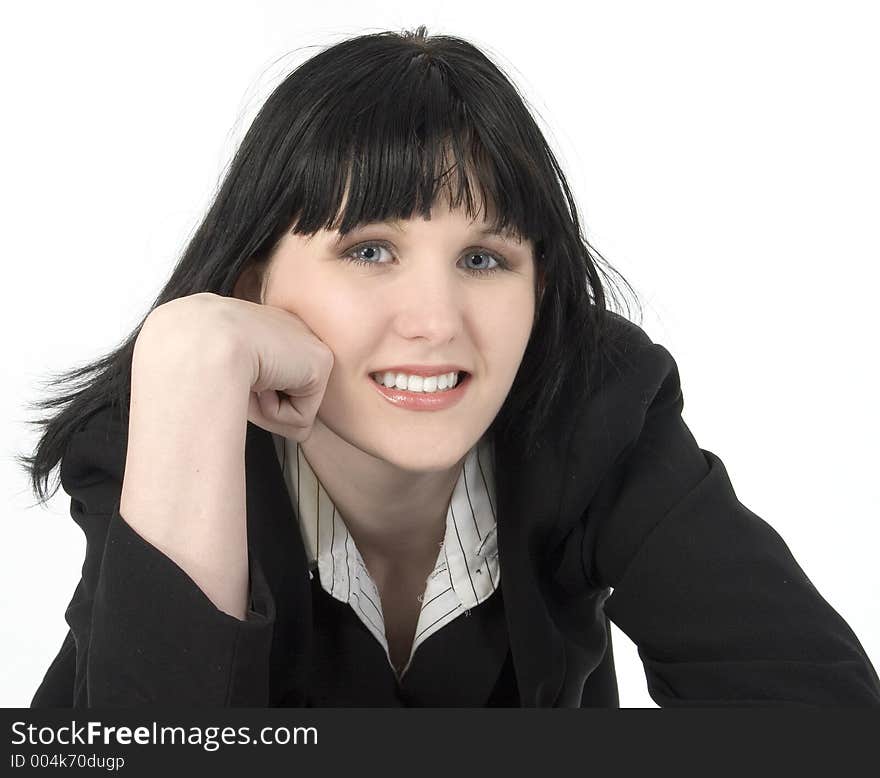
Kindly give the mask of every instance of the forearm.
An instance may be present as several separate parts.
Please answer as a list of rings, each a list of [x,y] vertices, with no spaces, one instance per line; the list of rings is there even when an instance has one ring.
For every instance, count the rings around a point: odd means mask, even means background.
[[[248,562],[245,488],[245,443],[249,389],[246,377],[234,369],[233,353],[221,348],[201,348],[173,343],[165,332],[147,331],[146,326],[137,340],[133,361],[128,444],[119,513],[132,529],[178,564],[220,610],[244,620],[247,602]]]

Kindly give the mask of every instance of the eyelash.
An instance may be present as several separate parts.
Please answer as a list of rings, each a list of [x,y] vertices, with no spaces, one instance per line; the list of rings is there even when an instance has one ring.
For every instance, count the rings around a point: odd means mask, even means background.
[[[380,240],[376,241],[368,241],[360,243],[347,250],[340,258],[343,261],[365,266],[372,266],[382,264],[377,262],[354,258],[351,255],[363,248],[377,246],[384,248],[393,253],[390,245],[383,241]],[[509,269],[504,258],[492,252],[487,251],[483,249],[476,250],[468,249],[468,253],[478,253],[485,254],[495,260],[499,264],[493,268],[467,268],[471,274],[479,276],[488,276],[500,271]]]

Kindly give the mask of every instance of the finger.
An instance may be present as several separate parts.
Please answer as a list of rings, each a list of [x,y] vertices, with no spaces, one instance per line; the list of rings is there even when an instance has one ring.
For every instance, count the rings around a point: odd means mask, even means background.
[[[312,394],[305,396],[291,397],[282,392],[274,390],[268,390],[259,394],[260,407],[264,415],[280,429],[286,437],[302,440],[306,437],[313,424],[320,402],[320,396]]]
[[[261,394],[266,395],[269,391],[275,396],[275,390],[269,390],[263,393],[249,392],[248,420],[261,428],[284,437],[300,440],[307,433],[301,425],[293,426],[290,423],[286,424],[279,422],[276,410],[278,401],[277,396],[273,399],[268,397],[260,398]]]

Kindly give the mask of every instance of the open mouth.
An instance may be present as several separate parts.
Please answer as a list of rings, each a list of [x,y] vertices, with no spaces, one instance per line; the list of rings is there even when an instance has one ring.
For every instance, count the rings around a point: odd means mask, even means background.
[[[428,384],[429,391],[408,390],[409,383],[406,389],[398,388],[396,384],[390,387],[380,382],[372,375],[367,377],[379,393],[392,405],[403,410],[416,411],[442,411],[453,407],[463,400],[467,392],[472,378],[470,374],[464,371],[460,371],[453,376],[454,384],[443,389],[439,389],[439,380],[437,389],[431,390],[432,382]]]
[[[457,388],[470,378],[470,374],[464,370],[426,378],[418,377],[416,381],[403,379],[397,380],[404,374],[384,373],[373,373],[369,376],[376,384],[388,390],[416,395],[436,395],[451,391]]]

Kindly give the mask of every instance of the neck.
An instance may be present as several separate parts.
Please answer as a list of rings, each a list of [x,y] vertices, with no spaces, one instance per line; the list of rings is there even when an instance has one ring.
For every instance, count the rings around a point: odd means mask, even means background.
[[[464,457],[447,471],[417,472],[403,470],[348,443],[316,419],[312,434],[300,446],[302,452],[341,515],[364,559],[422,561],[433,563],[445,534],[447,509],[464,463]]]

